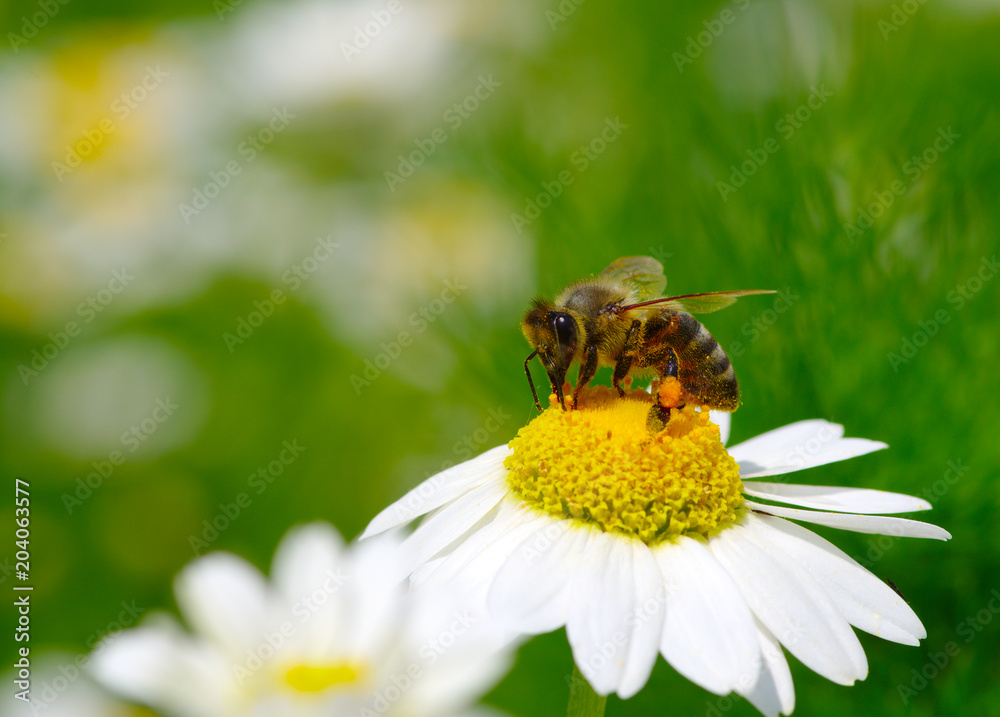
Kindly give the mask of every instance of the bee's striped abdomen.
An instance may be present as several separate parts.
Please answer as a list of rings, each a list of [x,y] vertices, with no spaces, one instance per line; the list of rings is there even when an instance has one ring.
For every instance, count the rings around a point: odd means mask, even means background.
[[[724,350],[705,327],[690,314],[682,312],[670,312],[671,318],[667,341],[677,354],[680,380],[685,389],[711,408],[732,411],[738,407],[738,385],[733,368]]]

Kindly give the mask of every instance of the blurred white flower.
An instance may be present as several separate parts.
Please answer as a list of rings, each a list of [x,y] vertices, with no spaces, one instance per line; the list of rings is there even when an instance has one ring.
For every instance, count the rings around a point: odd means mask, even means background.
[[[188,355],[167,342],[150,337],[125,336],[76,347],[71,344],[47,363],[36,363],[37,355],[19,366],[24,382],[12,390],[15,405],[26,417],[22,422],[33,437],[69,456],[84,460],[107,459],[110,453],[117,453],[126,460],[136,457],[147,460],[184,445],[199,431],[207,412],[209,392],[204,374]]]
[[[385,188],[382,173],[395,167],[395,147],[412,151],[411,143],[442,123],[442,114],[469,89],[455,78],[456,69],[490,57],[494,47],[529,46],[543,39],[544,15],[525,2],[465,6],[450,0],[414,4],[400,0],[299,0],[289,3],[216,3],[220,18],[178,21],[154,30],[129,26],[66,33],[57,47],[39,40],[0,61],[0,105],[19,110],[0,115],[0,200],[6,237],[0,249],[0,300],[11,307],[4,313],[34,329],[50,327],[109,279],[113,271],[129,271],[137,277],[117,308],[133,312],[147,306],[186,298],[227,269],[279,283],[284,270],[307,255],[318,235],[348,236],[356,220],[375,227],[360,237],[382,256],[394,255],[394,242],[420,249],[422,236],[390,235],[380,220],[394,196]],[[354,169],[324,185],[298,171],[302,155],[284,156],[269,144],[277,137],[271,125],[275,112],[287,116],[302,142],[316,142]],[[359,189],[368,196],[346,219],[332,207]],[[496,226],[469,227],[474,236],[493,236]]]
[[[502,204],[488,191],[474,183],[450,181],[434,175],[424,186],[431,186],[419,199],[400,199],[389,203],[378,213],[371,204],[361,209],[351,208],[350,201],[363,202],[365,197],[344,193],[338,198],[342,209],[338,214],[341,228],[333,233],[341,241],[328,280],[309,282],[301,291],[330,309],[341,335],[363,347],[395,337],[402,330],[420,334],[435,322],[441,311],[426,316],[431,302],[435,302],[444,291],[450,304],[456,299],[470,311],[485,315],[516,310],[526,292],[530,291],[534,283],[530,241],[515,232]],[[450,283],[460,288],[448,291]]]
[[[406,595],[398,583],[399,543],[395,538],[346,547],[331,525],[316,523],[291,530],[276,550],[270,581],[246,561],[232,554],[216,553],[197,559],[181,572],[174,587],[180,610],[194,632],[186,632],[171,618],[161,615],[119,635],[94,661],[94,676],[105,686],[129,699],[149,705],[171,717],[221,717],[253,715],[397,715],[439,717],[469,713],[469,704],[498,681],[510,665],[510,643],[487,621],[457,601],[455,594],[430,590]]]
[[[30,690],[24,692],[19,684],[17,672],[4,674],[3,684],[14,687],[14,696],[8,694],[0,703],[0,717],[89,717],[154,717],[147,710],[130,705],[115,699],[93,683],[84,671],[89,656],[75,656],[53,653],[37,658],[32,651],[31,658]],[[25,694],[26,700],[14,697],[20,693]]]
[[[546,35],[544,15],[528,2],[489,2],[470,5],[452,0],[429,0],[417,3],[406,0],[296,0],[284,3],[261,3],[244,7],[222,19],[233,24],[214,49],[219,53],[212,65],[222,76],[234,99],[258,111],[283,102],[300,107],[329,103],[388,105],[410,102],[413,109],[434,110],[433,97],[453,83],[456,60],[467,57],[474,47],[535,45]]]
[[[216,130],[229,120],[189,45],[169,37],[108,30],[98,40],[90,35],[69,37],[58,50],[45,52],[36,47],[0,64],[0,104],[19,108],[0,117],[0,183],[9,188],[0,199],[8,239],[1,248],[0,281],[4,293],[24,309],[27,323],[38,326],[65,316],[90,294],[107,283],[114,272],[131,272],[138,280],[121,296],[119,308],[145,306],[151,297],[183,295],[193,285],[187,271],[170,271],[176,263],[182,269],[213,253],[211,237],[191,237],[182,232],[176,204],[200,175],[217,162]]]

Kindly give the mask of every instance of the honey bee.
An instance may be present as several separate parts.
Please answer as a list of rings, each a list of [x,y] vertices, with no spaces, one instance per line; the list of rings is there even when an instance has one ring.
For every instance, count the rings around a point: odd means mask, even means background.
[[[670,409],[693,403],[710,408],[733,412],[739,405],[738,384],[733,367],[721,346],[692,314],[707,313],[730,306],[741,296],[774,293],[770,290],[729,291],[666,297],[660,296],[667,282],[661,263],[652,257],[638,256],[618,258],[599,275],[573,283],[552,300],[535,299],[522,321],[522,331],[533,350],[523,364],[537,409],[542,411],[528,365],[538,355],[562,407],[567,409],[563,388],[569,367],[577,360],[581,363],[571,405],[576,406],[580,391],[590,383],[600,365],[614,366],[612,386],[624,397],[622,382],[633,369],[654,369],[660,378],[659,399],[651,411],[650,428],[663,427],[669,419]],[[665,391],[669,384],[675,390]]]

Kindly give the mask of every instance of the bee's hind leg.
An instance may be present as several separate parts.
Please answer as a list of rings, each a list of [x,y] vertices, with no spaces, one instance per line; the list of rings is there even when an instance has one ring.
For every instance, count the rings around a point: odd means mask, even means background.
[[[678,364],[676,354],[671,347],[665,347],[665,355],[661,363],[657,367],[662,378],[657,393],[657,401],[652,405],[647,418],[647,426],[651,432],[655,433],[664,429],[669,421],[672,409],[682,409],[686,404],[684,400],[684,393],[678,378]]]

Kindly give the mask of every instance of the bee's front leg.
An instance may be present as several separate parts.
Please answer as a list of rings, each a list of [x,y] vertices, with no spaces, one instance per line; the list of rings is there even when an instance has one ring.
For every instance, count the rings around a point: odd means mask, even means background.
[[[578,408],[578,397],[581,390],[588,385],[595,375],[598,367],[598,351],[596,346],[592,345],[586,348],[586,360],[581,366],[578,376],[577,383],[573,393],[573,408]]]
[[[641,321],[635,319],[632,323],[626,338],[623,350],[615,366],[613,377],[613,386],[618,392],[620,397],[624,396],[624,390],[620,384],[627,376],[638,348],[642,336],[641,327]]]

